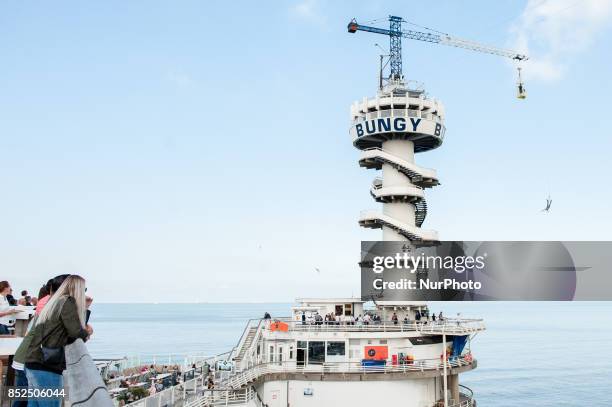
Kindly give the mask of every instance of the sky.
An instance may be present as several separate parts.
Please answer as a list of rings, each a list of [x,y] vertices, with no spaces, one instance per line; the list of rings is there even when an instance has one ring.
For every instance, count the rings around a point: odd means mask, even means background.
[[[524,67],[528,99],[515,99],[516,66],[502,58],[453,48],[405,40],[403,46],[404,76],[423,83],[428,93],[446,105],[446,137],[442,148],[416,156],[418,165],[437,169],[442,185],[427,192],[429,211],[424,227],[437,230],[443,240],[611,240],[610,135],[612,0],[600,0],[400,1],[340,1],[304,0],[267,2],[135,1],[0,1],[0,279],[8,279],[16,291],[27,289],[34,294],[47,279],[60,273],[76,273],[86,277],[90,294],[99,302],[227,302],[292,301],[295,297],[359,295],[360,240],[379,240],[381,231],[358,228],[359,211],[378,207],[368,194],[374,171],[362,169],[348,133],[350,103],[376,93],[379,44],[388,48],[388,38],[366,32],[348,34],[345,27],[351,18],[385,27],[387,15],[398,15],[415,24],[473,40],[528,52],[532,59]],[[553,200],[551,213],[540,212],[549,193]],[[404,28],[422,29],[405,22]]]

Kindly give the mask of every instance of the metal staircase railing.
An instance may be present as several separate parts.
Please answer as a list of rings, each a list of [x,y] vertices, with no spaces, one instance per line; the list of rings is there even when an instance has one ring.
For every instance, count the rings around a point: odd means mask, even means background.
[[[427,204],[426,200],[423,198],[414,203],[415,209],[415,224],[417,227],[421,227],[427,215]]]
[[[367,210],[361,212],[360,220],[359,221],[360,225],[367,227],[372,227],[376,224],[376,227],[385,226],[394,230],[401,235],[412,241],[437,241],[438,237],[437,233],[433,231],[421,230],[419,227],[405,224],[379,212],[374,210]]]
[[[326,363],[319,365],[296,366],[295,362],[285,362],[281,363],[273,362],[259,364],[247,370],[235,374],[223,383],[227,388],[237,390],[251,385],[261,377],[269,374],[288,373],[306,374],[310,373],[314,373],[322,375],[329,374],[374,374],[403,373],[433,371],[443,371],[444,365],[440,358],[434,359],[425,359],[415,360],[408,364],[376,366],[364,366],[359,362],[348,362]],[[454,368],[472,365],[476,361],[469,355],[457,357],[447,360],[447,368]]]
[[[256,320],[250,320],[245,331],[246,335],[244,341],[241,340],[240,348],[236,356],[232,359],[235,363],[234,369],[237,371],[241,371],[253,366],[257,363],[257,349],[258,343],[264,329],[267,320],[260,319]],[[258,325],[254,325],[256,321]]]
[[[395,169],[407,176],[413,184],[426,188],[435,186],[439,184],[435,171],[433,170],[422,168],[390,153],[378,147],[373,147],[363,151],[364,156],[360,160],[360,165],[367,167],[367,168],[378,167],[383,163],[391,165]]]

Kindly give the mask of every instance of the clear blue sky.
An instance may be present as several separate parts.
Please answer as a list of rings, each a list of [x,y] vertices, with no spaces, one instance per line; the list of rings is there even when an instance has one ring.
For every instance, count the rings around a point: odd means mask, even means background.
[[[130,1],[83,2],[77,1],[39,2],[3,1],[0,5],[0,273],[17,289],[35,290],[52,275],[64,272],[83,274],[97,301],[287,301],[299,296],[359,294],[359,240],[377,240],[379,232],[358,228],[358,211],[376,207],[367,190],[374,173],[360,168],[348,134],[350,102],[375,93],[378,52],[373,43],[388,44],[385,37],[367,33],[347,34],[346,25],[352,16],[365,23],[391,14],[459,36],[503,46],[524,46],[527,41],[535,60],[532,71],[526,66],[528,100],[515,99],[515,69],[502,58],[429,44],[404,41],[404,71],[408,78],[422,81],[430,94],[444,101],[447,111],[447,139],[441,149],[417,156],[418,164],[437,169],[443,185],[428,193],[429,215],[424,227],[438,230],[442,239],[553,240],[611,240],[611,201],[610,76],[612,34],[609,2],[561,0],[499,1],[366,2],[297,0],[272,2]],[[554,200],[551,214],[539,213],[549,192]]]

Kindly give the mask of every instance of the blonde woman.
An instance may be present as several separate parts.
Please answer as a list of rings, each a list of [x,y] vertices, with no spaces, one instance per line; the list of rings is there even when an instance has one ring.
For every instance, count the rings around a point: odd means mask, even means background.
[[[47,303],[40,314],[33,329],[33,337],[28,349],[25,364],[26,374],[30,388],[63,388],[62,373],[66,367],[63,347],[79,338],[87,340],[93,332],[92,327],[86,324],[86,311],[85,280],[77,275],[69,275]],[[28,407],[60,407],[61,400],[30,399]]]

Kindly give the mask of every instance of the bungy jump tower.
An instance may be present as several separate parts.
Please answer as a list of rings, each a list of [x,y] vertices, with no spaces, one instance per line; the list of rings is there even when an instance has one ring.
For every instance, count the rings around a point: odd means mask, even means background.
[[[347,298],[299,298],[288,317],[256,319],[249,321],[235,347],[229,352],[214,358],[193,360],[197,377],[184,383],[172,399],[182,398],[179,405],[189,407],[223,405],[258,407],[473,407],[477,404],[471,390],[459,384],[459,375],[476,368],[477,362],[472,350],[472,338],[486,327],[481,319],[435,318],[425,302],[409,301],[379,301],[372,303],[353,297]],[[382,177],[374,180],[370,191],[374,199],[382,204],[382,211],[365,211],[358,221],[364,227],[381,228],[384,241],[438,242],[438,233],[422,228],[427,212],[424,190],[439,185],[437,172],[415,164],[415,154],[439,147],[444,139],[444,108],[440,102],[427,96],[423,90],[409,88],[404,81],[401,70],[401,37],[449,45],[520,59],[527,57],[443,35],[401,30],[402,18],[390,17],[390,29],[358,25],[353,19],[348,26],[348,32],[367,31],[390,36],[390,74],[384,86],[381,79],[377,95],[354,103],[351,108],[351,134],[354,146],[361,150],[359,165],[382,171]],[[214,389],[205,386],[209,366],[214,366]]]
[[[426,97],[424,90],[410,89],[400,80],[394,80],[379,91],[375,98],[365,98],[351,106],[351,116],[353,123],[350,131],[354,145],[362,151],[359,163],[362,167],[382,170],[382,176],[374,179],[370,191],[373,198],[383,204],[383,211],[362,211],[359,222],[363,227],[382,228],[384,241],[437,241],[438,237],[435,231],[425,230],[421,228],[427,214],[427,207],[424,190],[440,184],[435,170],[423,168],[415,164],[415,152],[423,152],[441,146],[444,135],[444,108],[439,101]]]

